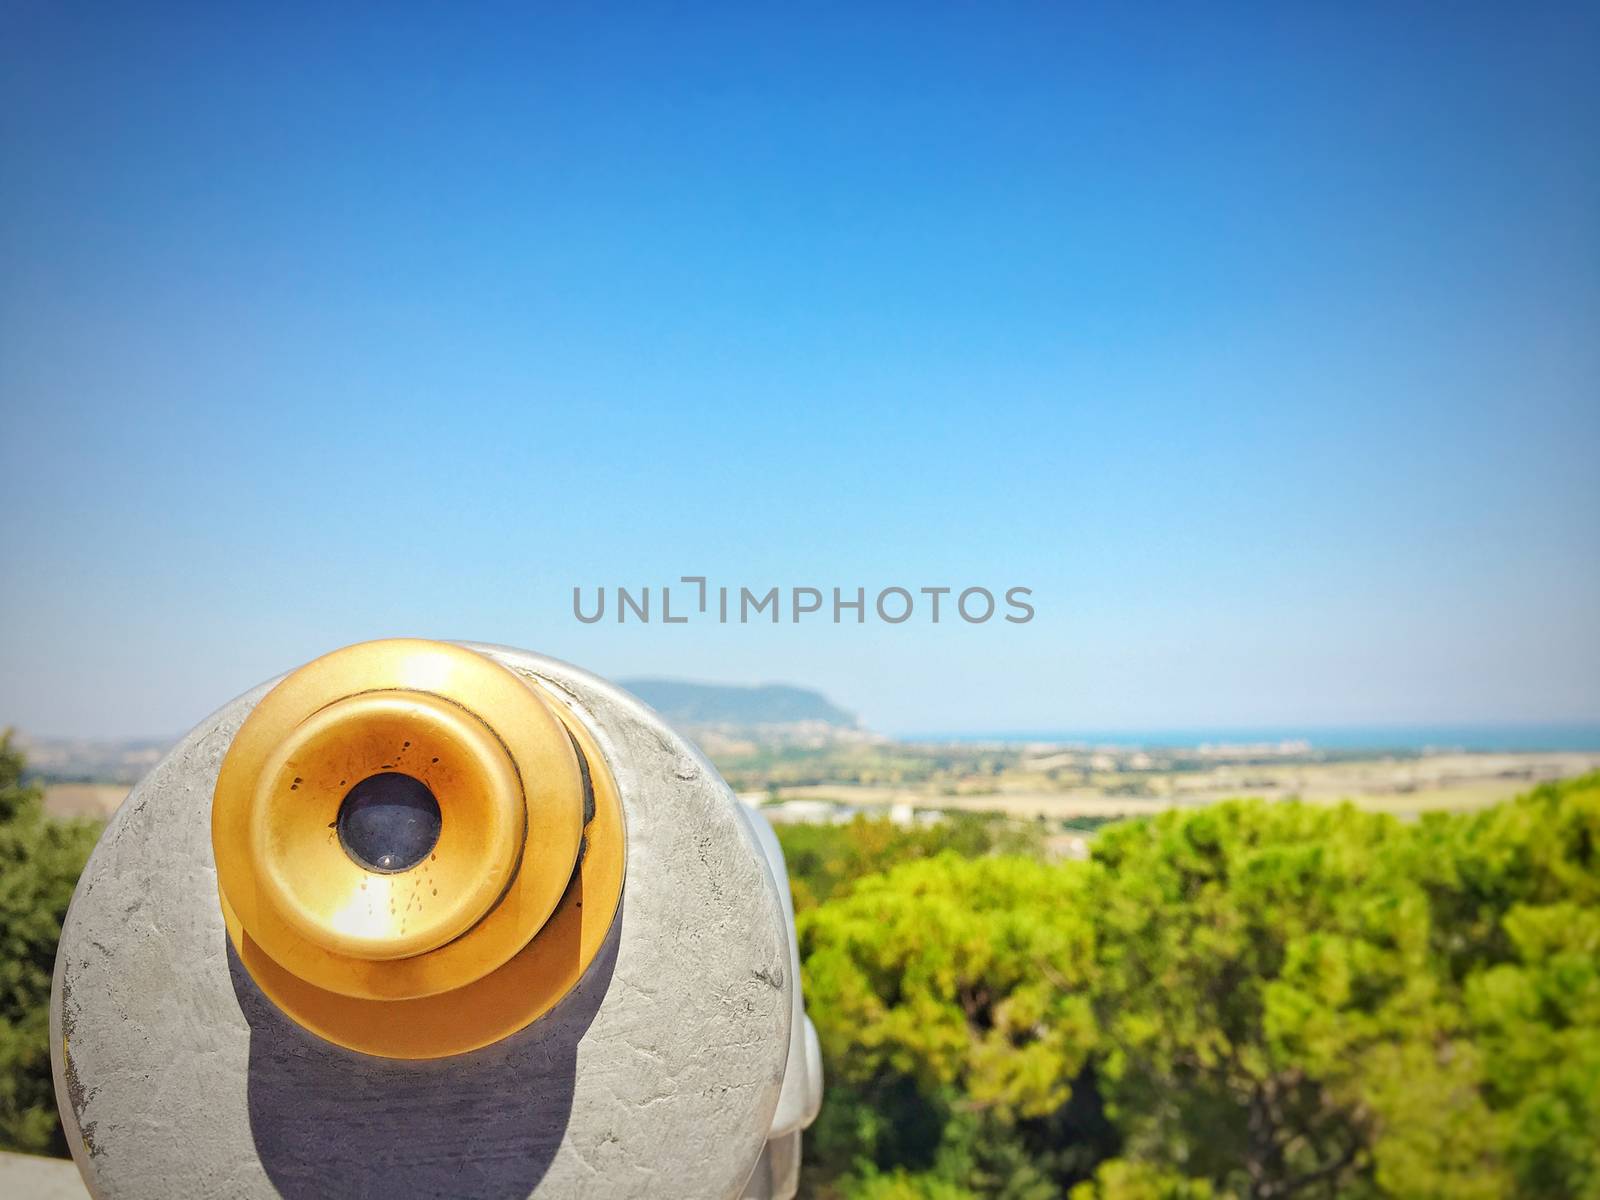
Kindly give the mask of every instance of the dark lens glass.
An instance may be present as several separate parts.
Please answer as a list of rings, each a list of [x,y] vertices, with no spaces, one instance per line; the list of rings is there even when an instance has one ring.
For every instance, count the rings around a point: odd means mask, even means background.
[[[349,789],[337,816],[337,829],[343,847],[355,861],[370,870],[387,873],[405,871],[425,858],[437,843],[441,826],[441,813],[437,801],[426,785],[409,775],[393,772],[370,776]]]

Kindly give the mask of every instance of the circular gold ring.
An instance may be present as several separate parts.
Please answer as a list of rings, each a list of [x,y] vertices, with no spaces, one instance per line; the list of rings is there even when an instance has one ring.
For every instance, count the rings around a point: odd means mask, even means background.
[[[348,697],[325,706],[296,727],[268,760],[260,776],[249,832],[261,905],[271,910],[294,935],[335,955],[375,960],[401,959],[432,950],[463,934],[488,912],[505,889],[520,858],[528,820],[514,762],[486,725],[467,711],[425,692],[383,691]],[[411,870],[375,872],[348,852],[336,830],[341,807],[354,782],[400,772],[422,783],[432,795],[445,797],[450,809],[432,851]]]
[[[513,961],[553,922],[574,880],[584,821],[586,778],[596,800],[615,789],[603,759],[580,749],[587,735],[558,698],[484,655],[446,643],[396,639],[347,647],[291,673],[263,698],[235,736],[220,768],[211,819],[220,897],[234,945],[250,974],[302,1024],[320,1030],[333,997],[358,1004],[366,1026],[332,1038],[350,1046],[386,1040],[400,1004],[438,996],[446,1004]],[[397,871],[378,870],[342,842],[338,816],[347,795],[361,781],[390,773],[407,775],[438,802],[437,841],[425,856]],[[614,865],[620,893],[622,843],[618,808]],[[403,1034],[395,1044],[400,1055],[417,1040]],[[604,832],[591,822],[589,854]]]
[[[585,828],[583,855],[556,907],[530,942],[500,966],[451,990],[402,999],[374,1000],[320,987],[284,965],[255,940],[223,892],[222,908],[229,935],[244,967],[266,995],[297,1023],[329,1041],[364,1053],[393,1058],[424,1059],[459,1054],[488,1045],[524,1027],[548,1011],[573,988],[600,953],[618,912],[625,874],[626,836],[620,795],[612,773],[592,732],[560,698],[532,680],[582,757],[594,803],[594,816]]]

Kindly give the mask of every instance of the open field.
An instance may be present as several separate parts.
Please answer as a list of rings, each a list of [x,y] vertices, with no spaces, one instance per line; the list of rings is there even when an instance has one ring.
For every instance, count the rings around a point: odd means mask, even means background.
[[[1575,776],[1600,767],[1600,754],[1571,752],[1499,754],[1456,753],[1314,761],[1308,756],[1203,765],[1156,760],[1141,752],[1116,754],[1098,752],[1063,762],[1065,754],[1019,759],[1014,763],[961,778],[959,772],[941,773],[935,780],[895,783],[820,782],[769,787],[769,800],[829,800],[860,809],[904,805],[1055,819],[1122,817],[1208,803],[1241,795],[1278,799],[1297,797],[1313,803],[1351,802],[1361,808],[1406,816],[1431,811],[1467,811],[1497,804],[1541,782]]]
[[[122,784],[88,783],[52,783],[46,785],[44,798],[45,810],[50,816],[60,819],[79,817],[107,819],[125,799],[130,790],[129,786]]]

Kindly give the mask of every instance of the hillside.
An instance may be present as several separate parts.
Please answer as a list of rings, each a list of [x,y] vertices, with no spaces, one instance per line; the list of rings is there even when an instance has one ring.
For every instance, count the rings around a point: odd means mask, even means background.
[[[659,679],[619,680],[620,685],[643,700],[670,722],[681,727],[725,727],[748,728],[785,725],[825,725],[848,731],[858,728],[857,718],[814,690],[782,684],[746,686],[709,684]]]

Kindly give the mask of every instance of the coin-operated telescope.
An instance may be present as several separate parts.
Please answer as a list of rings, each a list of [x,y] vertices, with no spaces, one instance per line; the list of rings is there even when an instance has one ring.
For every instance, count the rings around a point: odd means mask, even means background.
[[[128,797],[90,859],[65,922],[54,980],[51,1027],[57,1096],[76,1163],[95,1197],[166,1200],[188,1197],[788,1197],[796,1190],[800,1134],[821,1103],[817,1041],[802,1007],[792,909],[780,851],[764,818],[741,805],[702,755],[635,699],[577,668],[516,649],[396,639],[340,649],[234,701],[190,732]]]

